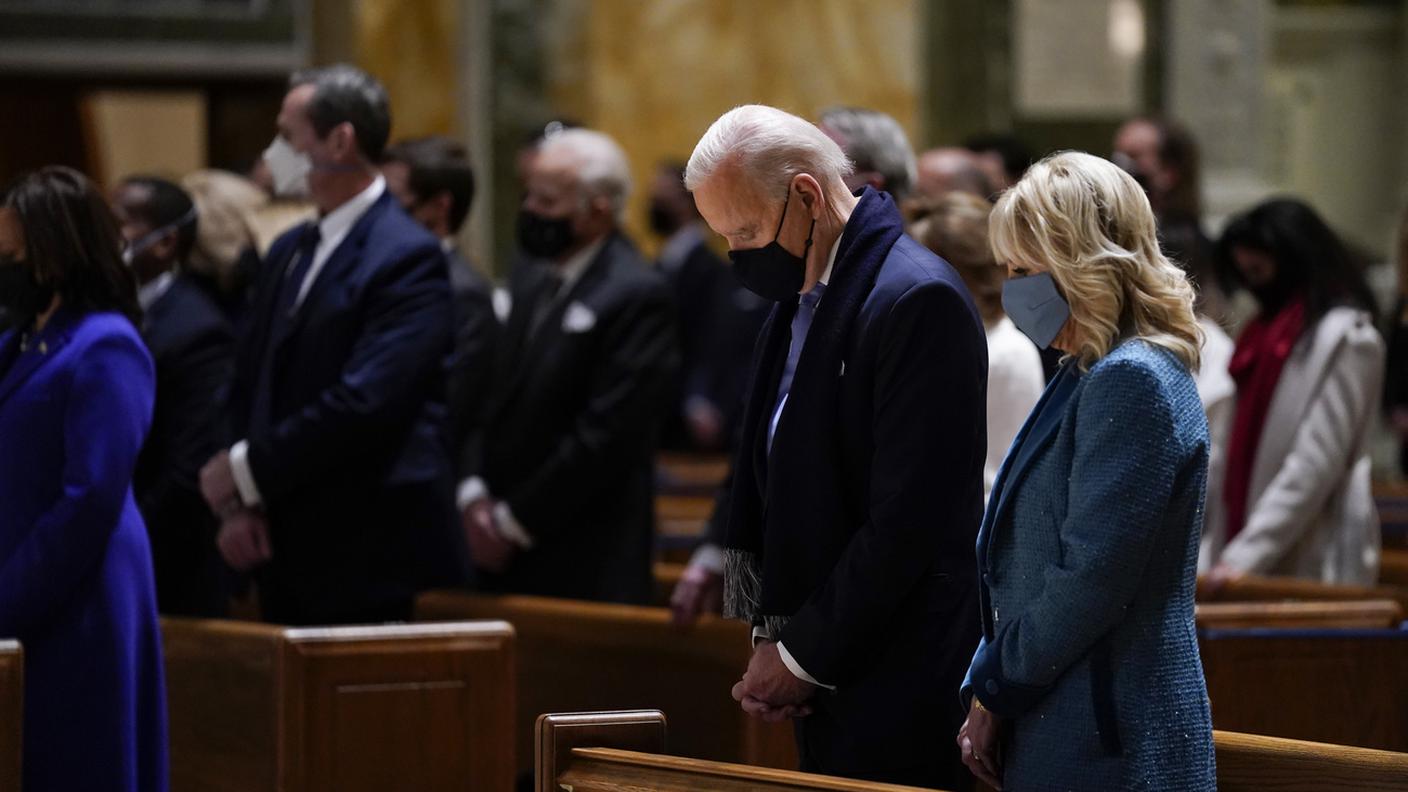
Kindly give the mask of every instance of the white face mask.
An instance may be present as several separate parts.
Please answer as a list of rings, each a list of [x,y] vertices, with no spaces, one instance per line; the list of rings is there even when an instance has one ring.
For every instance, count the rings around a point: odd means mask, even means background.
[[[281,136],[277,136],[263,154],[263,158],[269,169],[274,183],[275,193],[281,197],[299,198],[308,196],[309,191],[309,175],[313,168],[312,158],[307,154],[298,151]]]

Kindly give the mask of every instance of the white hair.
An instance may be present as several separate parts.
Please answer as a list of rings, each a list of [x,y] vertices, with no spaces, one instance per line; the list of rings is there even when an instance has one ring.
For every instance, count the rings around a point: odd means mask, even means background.
[[[884,180],[884,188],[898,201],[907,197],[917,180],[916,157],[905,132],[896,119],[882,112],[862,108],[846,107],[832,107],[822,112],[819,122],[838,133],[845,139],[843,148],[858,170],[878,173]]]
[[[773,107],[762,105],[743,105],[725,113],[710,126],[696,146],[687,165],[684,179],[686,188],[693,191],[708,180],[724,165],[733,165],[763,195],[780,199],[785,196],[794,177],[805,172],[817,180],[825,192],[835,188],[844,189],[844,178],[852,172],[852,165],[840,147],[817,127],[804,119]]]
[[[608,199],[618,222],[622,221],[631,188],[631,175],[628,160],[624,151],[614,139],[602,132],[581,128],[570,128],[549,135],[537,148],[540,155],[559,156],[571,162],[584,200],[592,196],[602,196]]]

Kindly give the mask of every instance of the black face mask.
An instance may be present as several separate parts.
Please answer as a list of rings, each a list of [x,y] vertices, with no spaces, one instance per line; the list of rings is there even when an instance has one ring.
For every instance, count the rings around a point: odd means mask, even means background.
[[[678,230],[676,222],[664,205],[656,201],[652,201],[649,208],[648,219],[651,230],[660,237],[668,237]]]
[[[796,256],[787,251],[777,240],[784,222],[790,198],[790,188],[773,241],[763,247],[728,251],[734,273],[744,287],[764,298],[778,302],[796,300],[805,280],[805,263],[812,244],[815,219],[811,224],[802,255]]]
[[[520,210],[517,223],[517,232],[520,245],[529,255],[539,258],[554,259],[570,248],[575,240],[570,217],[558,218],[550,218],[525,210]]]
[[[16,325],[27,324],[51,305],[54,296],[52,289],[37,282],[30,268],[22,263],[9,257],[0,257],[0,306],[7,312],[12,323]]]

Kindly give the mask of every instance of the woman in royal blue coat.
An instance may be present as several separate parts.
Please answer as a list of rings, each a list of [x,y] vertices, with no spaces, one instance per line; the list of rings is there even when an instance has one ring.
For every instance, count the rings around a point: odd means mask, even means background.
[[[12,328],[0,337],[0,636],[19,638],[25,653],[23,780],[25,790],[161,792],[167,788],[167,738],[161,649],[148,540],[131,491],[133,468],[150,422],[154,393],[153,366],[134,325],[138,315],[134,276],[121,262],[117,229],[100,194],[83,175],[65,168],[46,168],[19,180],[0,199],[0,299]]]
[[[1161,790],[1195,792],[1216,789],[1210,714],[1194,625],[1194,597],[1209,443],[1206,419],[1191,372],[1198,367],[1200,333],[1186,276],[1159,251],[1152,212],[1140,186],[1114,164],[1086,154],[1062,153],[1036,164],[993,208],[991,234],[994,251],[1009,270],[1003,304],[1013,321],[1039,345],[1067,352],[1067,359],[1011,447],[997,479],[978,539],[983,635],[961,695],[971,711],[958,739],[965,763],[988,783],[1014,790]]]

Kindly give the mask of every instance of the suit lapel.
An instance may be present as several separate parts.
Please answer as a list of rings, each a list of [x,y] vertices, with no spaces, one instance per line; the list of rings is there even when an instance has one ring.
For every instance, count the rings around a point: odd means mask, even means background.
[[[1057,377],[1048,387],[1015,439],[1007,457],[1000,468],[991,497],[995,506],[990,504],[983,527],[984,547],[991,539],[991,529],[998,524],[1011,502],[1009,495],[1015,490],[1033,463],[1055,436],[1063,421],[1071,395],[1080,380],[1079,372],[1074,363],[1068,363],[1062,368]]]
[[[318,273],[290,320],[284,323],[282,333],[274,342],[276,348],[298,333],[320,299],[341,280],[345,270],[358,262],[370,230],[380,216],[390,205],[392,199],[389,192],[383,193],[357,221],[344,239],[330,255]],[[296,250],[290,261],[297,258],[298,254]]]
[[[0,405],[5,402],[38,370],[56,355],[69,339],[71,331],[71,323],[77,320],[61,308],[55,313],[45,331],[39,334],[34,343],[42,345],[43,352],[33,348],[26,352],[19,351],[20,335],[16,330],[5,335],[5,356],[14,356],[10,369],[0,380]]]

